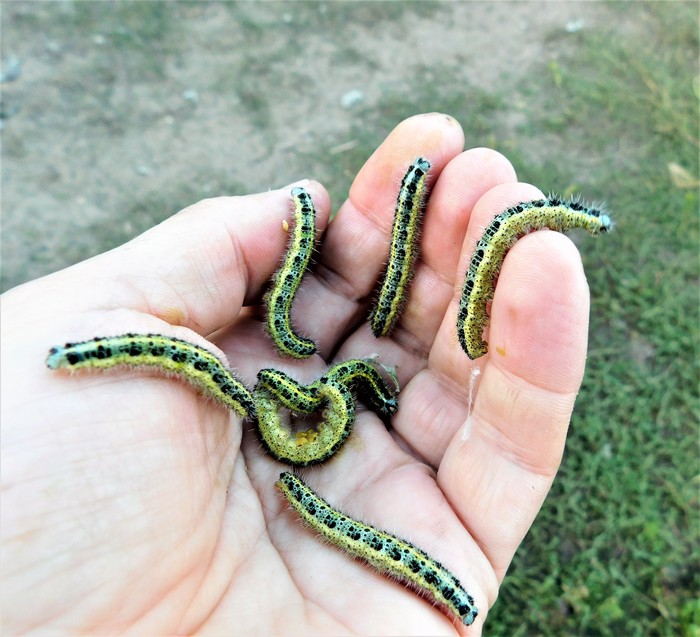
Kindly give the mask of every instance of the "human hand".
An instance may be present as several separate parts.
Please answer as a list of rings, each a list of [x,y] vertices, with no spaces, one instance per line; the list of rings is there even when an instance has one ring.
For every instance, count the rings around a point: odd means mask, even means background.
[[[295,326],[318,342],[320,355],[306,361],[280,360],[263,331],[256,306],[287,242],[280,224],[289,216],[289,187],[261,195],[201,201],[121,248],[5,293],[2,304],[2,565],[4,629],[10,633],[293,634],[478,634],[515,551],[544,500],[560,462],[570,414],[584,369],[589,296],[577,250],[557,232],[535,232],[518,242],[504,263],[492,309],[488,356],[471,362],[458,346],[455,323],[461,285],[475,241],[494,214],[517,202],[542,196],[534,187],[517,182],[512,166],[496,152],[478,148],[462,153],[463,135],[455,120],[435,114],[411,118],[397,127],[360,172],[343,207],[329,226],[329,197],[317,183],[309,183],[323,237],[315,269],[305,277],[292,310]],[[128,332],[156,332],[184,338],[225,356],[250,387],[259,368],[274,366],[307,383],[320,375],[329,362],[378,353],[380,363],[397,366],[402,392],[391,432],[370,412],[359,412],[352,438],[334,459],[304,472],[310,485],[341,510],[414,542],[449,568],[475,598],[480,614],[472,628],[453,622],[414,593],[341,554],[304,529],[272,486],[284,466],[265,455],[250,423],[204,399],[183,383],[135,370],[69,376],[44,369],[44,361],[51,345]],[[421,243],[422,250],[405,313],[390,338],[374,340],[367,325],[368,305],[385,259],[398,183],[408,164],[420,154],[431,160],[431,191]]]

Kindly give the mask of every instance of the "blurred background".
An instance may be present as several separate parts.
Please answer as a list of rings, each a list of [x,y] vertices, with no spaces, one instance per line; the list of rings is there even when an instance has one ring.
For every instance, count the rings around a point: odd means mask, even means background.
[[[468,146],[491,146],[509,156],[521,177],[545,190],[606,202],[617,230],[604,240],[579,242],[593,296],[589,360],[560,475],[507,577],[486,626],[486,635],[700,635],[699,398],[698,97],[698,2],[613,3],[593,2],[79,2],[3,2],[0,133],[2,142],[1,287],[5,290],[120,244],[200,198],[263,191],[309,176],[328,186],[336,209],[346,196],[354,174],[390,130],[405,117],[434,109],[454,116],[464,126]]]

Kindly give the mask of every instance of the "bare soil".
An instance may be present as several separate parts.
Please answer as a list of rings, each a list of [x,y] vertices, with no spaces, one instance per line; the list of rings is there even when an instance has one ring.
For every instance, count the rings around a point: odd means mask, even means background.
[[[192,202],[208,196],[261,191],[307,176],[322,180],[337,198],[343,196],[367,152],[395,125],[388,97],[399,98],[416,114],[428,106],[450,111],[456,96],[467,103],[475,91],[515,102],[506,112],[506,125],[516,126],[521,111],[516,102],[529,73],[539,72],[567,46],[566,34],[604,22],[610,12],[604,5],[590,2],[320,3],[247,3],[67,2],[2,2],[2,182],[2,290],[7,289],[121,243]]]

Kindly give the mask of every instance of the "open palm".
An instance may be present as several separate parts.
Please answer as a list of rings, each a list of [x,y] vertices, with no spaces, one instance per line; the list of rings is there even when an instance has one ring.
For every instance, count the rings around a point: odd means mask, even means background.
[[[576,248],[555,232],[537,232],[520,241],[506,259],[491,313],[490,354],[472,363],[458,346],[455,324],[460,288],[473,245],[492,216],[513,203],[542,196],[534,187],[518,182],[507,159],[485,148],[462,152],[463,134],[455,121],[441,114],[412,117],[395,129],[357,176],[347,201],[330,225],[328,194],[315,181],[307,184],[316,205],[322,242],[313,271],[305,277],[292,310],[295,326],[318,343],[320,355],[303,362],[279,359],[263,329],[257,304],[287,242],[281,222],[289,217],[289,188],[255,196],[204,200],[116,250],[6,293],[2,305],[2,612],[7,632],[179,634],[478,634],[513,555],[539,509],[559,465],[571,409],[584,371],[589,296]],[[382,364],[396,365],[401,386],[400,407],[389,430],[371,412],[360,410],[353,434],[340,453],[322,466],[303,471],[308,483],[340,510],[413,542],[451,569],[473,596],[481,613],[472,627],[462,626],[410,591],[339,552],[303,527],[272,485],[285,467],[265,454],[251,425],[181,383],[136,369],[70,376],[43,368],[51,345],[126,332],[158,332],[191,340],[224,355],[249,387],[260,368],[274,366],[305,382],[318,378],[330,362],[377,353]],[[373,291],[385,261],[396,193],[403,171],[420,154],[431,160],[431,193],[421,243],[422,252],[406,310],[391,338],[373,339],[366,320]]]

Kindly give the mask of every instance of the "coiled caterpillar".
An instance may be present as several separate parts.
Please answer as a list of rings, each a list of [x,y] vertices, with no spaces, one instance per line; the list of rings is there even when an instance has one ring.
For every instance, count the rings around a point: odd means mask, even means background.
[[[396,411],[398,404],[394,393],[388,386],[371,359],[352,359],[332,366],[321,378],[307,385],[303,385],[279,370],[264,369],[259,372],[254,394],[259,420],[258,430],[265,447],[278,460],[296,466],[307,466],[325,461],[337,452],[350,435],[355,421],[355,401],[351,389],[358,388],[365,401],[381,415],[391,416]],[[309,414],[322,410],[322,419],[315,429],[309,429],[293,433],[280,412],[280,404],[295,413]]]

